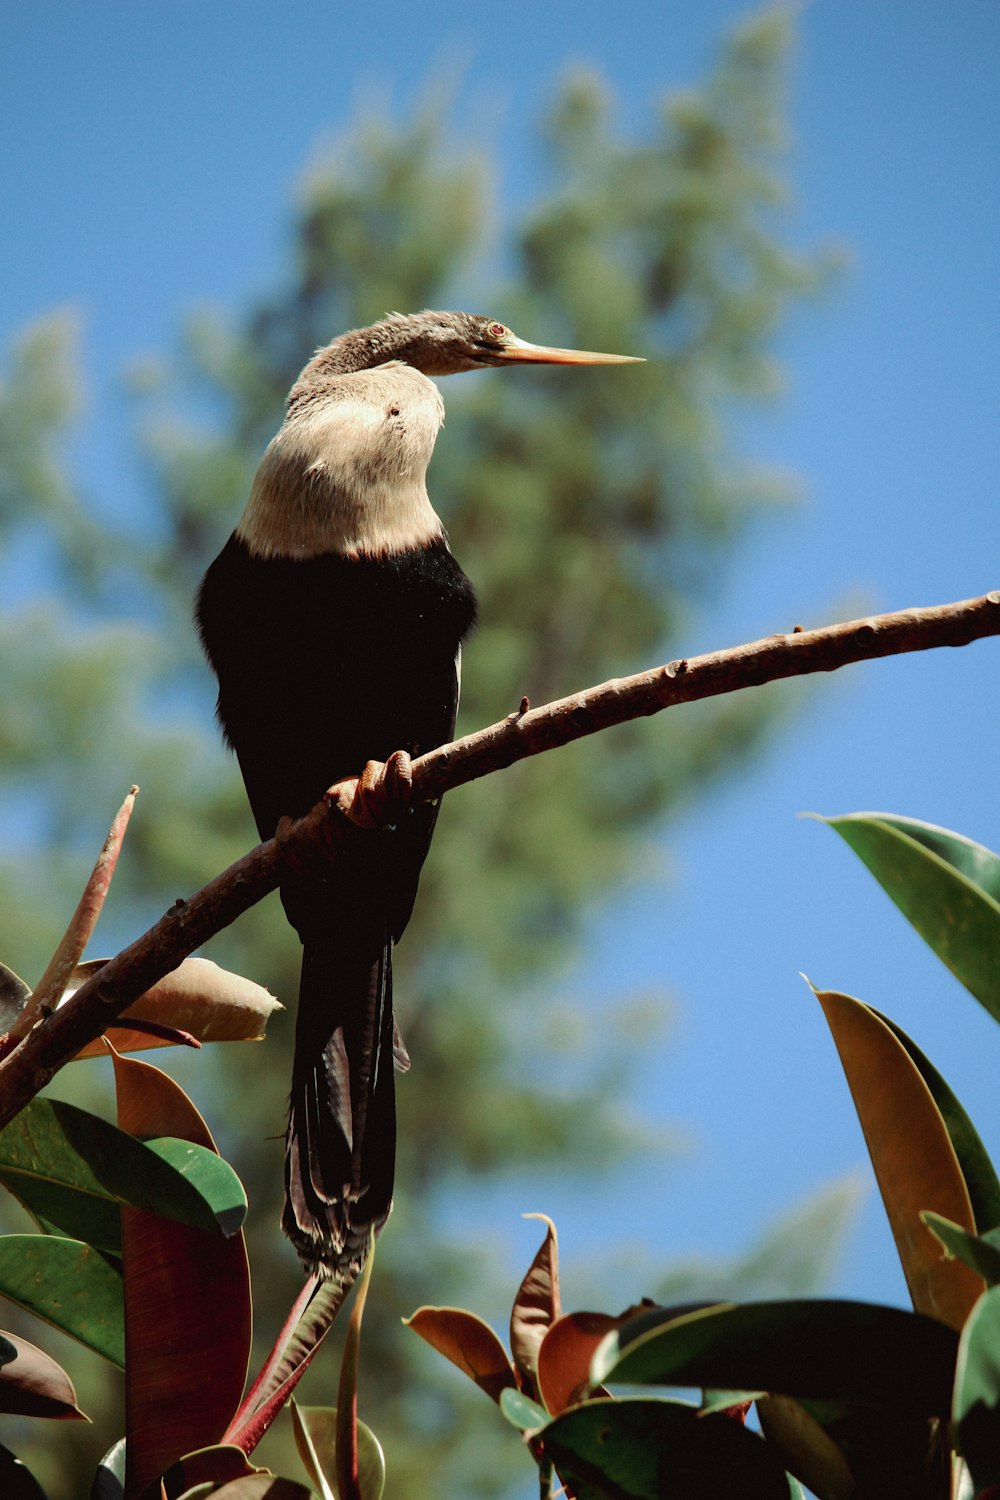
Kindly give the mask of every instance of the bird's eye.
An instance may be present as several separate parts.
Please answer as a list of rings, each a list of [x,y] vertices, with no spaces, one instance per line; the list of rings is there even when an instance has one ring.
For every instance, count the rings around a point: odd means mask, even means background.
[[[487,327],[487,333],[491,338],[499,341],[507,337],[510,331],[503,325],[494,321]]]

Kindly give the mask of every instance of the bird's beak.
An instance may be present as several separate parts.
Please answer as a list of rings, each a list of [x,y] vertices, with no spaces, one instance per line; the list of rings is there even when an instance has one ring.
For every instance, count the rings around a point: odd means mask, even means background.
[[[513,335],[509,335],[500,348],[491,351],[491,359],[499,363],[510,362],[569,365],[591,365],[636,362],[645,362],[644,358],[624,355],[542,346],[525,341]]]

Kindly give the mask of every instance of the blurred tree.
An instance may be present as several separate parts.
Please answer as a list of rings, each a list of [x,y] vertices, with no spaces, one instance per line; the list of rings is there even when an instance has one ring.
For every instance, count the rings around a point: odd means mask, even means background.
[[[493,314],[533,340],[649,355],[625,376],[556,370],[501,372],[447,383],[448,425],[430,473],[431,494],[482,600],[482,626],[466,653],[462,728],[496,720],[528,695],[534,703],[660,659],[744,523],[783,491],[729,449],[726,419],[737,403],[775,390],[768,342],[790,303],[814,286],[823,267],[789,253],[777,236],[788,15],[768,13],[734,33],[704,86],[666,99],[647,138],[623,140],[601,80],[579,73],[557,88],[541,136],[550,181],[537,206],[500,241],[505,276],[497,275],[489,156],[453,148],[446,104],[434,96],[408,125],[363,120],[303,183],[285,283],[234,326],[206,313],[190,321],[180,362],[146,361],[134,374],[153,507],[128,531],[100,522],[69,481],[59,443],[78,405],[72,326],[55,319],[26,336],[0,394],[0,525],[10,583],[25,555],[42,556],[60,581],[52,599],[16,601],[0,615],[0,791],[14,853],[0,868],[0,954],[32,978],[56,935],[101,825],[133,778],[144,788],[112,899],[120,939],[237,856],[254,837],[238,775],[212,737],[211,684],[189,624],[194,583],[239,516],[259,454],[280,421],[287,389],[314,347],[389,310],[453,305]],[[544,977],[575,950],[590,903],[635,874],[643,847],[668,813],[734,768],[775,723],[775,699],[750,695],[658,721],[633,724],[450,795],[398,967],[398,1013],[415,1065],[401,1085],[397,1211],[383,1240],[366,1333],[364,1407],[389,1452],[391,1492],[498,1493],[511,1482],[494,1414],[473,1404],[396,1321],[424,1300],[462,1301],[489,1263],[439,1234],[438,1209],[489,1172],[600,1172],[640,1136],[624,1102],[629,1033],[619,995],[585,1025],[545,1000]],[[252,1193],[252,1255],[265,1339],[293,1293],[298,1271],[276,1228],[290,1018],[260,1051],[242,1048],[169,1064],[194,1093]],[[298,948],[269,901],[213,945],[214,955],[292,998]]]

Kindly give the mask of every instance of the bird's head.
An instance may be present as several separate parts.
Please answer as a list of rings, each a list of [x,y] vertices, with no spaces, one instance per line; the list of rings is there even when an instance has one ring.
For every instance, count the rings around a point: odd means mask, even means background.
[[[405,362],[427,375],[438,376],[515,363],[534,364],[591,365],[642,361],[635,357],[537,345],[521,339],[507,326],[492,318],[460,312],[427,310],[413,315],[392,314],[381,322],[344,339],[363,337],[368,345],[370,362],[374,363],[381,350],[384,360],[395,359]]]

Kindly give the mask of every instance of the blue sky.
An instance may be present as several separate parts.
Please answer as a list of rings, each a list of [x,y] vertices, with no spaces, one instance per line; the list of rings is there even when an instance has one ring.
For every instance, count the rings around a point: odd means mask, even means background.
[[[577,61],[598,65],[614,86],[625,127],[640,127],[665,89],[700,77],[722,28],[748,10],[727,0],[639,0],[618,6],[580,1],[288,6],[270,1],[38,3],[0,18],[0,174],[4,206],[0,322],[5,338],[57,305],[80,310],[91,401],[72,451],[88,491],[124,513],[134,504],[134,472],[119,374],[136,354],[168,350],[184,310],[209,302],[234,311],[279,276],[296,178],[367,96],[403,112],[435,75],[457,68],[461,130],[500,141],[499,217],[538,191],[532,127],[557,75]],[[515,1181],[490,1194],[488,1229],[524,1256],[538,1232],[517,1222],[522,1208],[556,1211],[568,1261],[629,1236],[657,1261],[696,1251],[732,1255],[778,1213],[838,1175],[868,1167],[830,1039],[801,977],[855,993],[892,1014],[939,1064],[997,1153],[996,1028],[933,959],[833,833],[796,814],[882,808],[939,822],[1000,848],[996,744],[1000,713],[996,642],[852,669],[826,682],[766,760],[675,827],[646,886],[596,914],[586,987],[670,985],[677,1007],[662,1050],[642,1064],[639,1107],[681,1129],[688,1151],[615,1189],[631,1207],[614,1234],[560,1194],[541,1204]],[[689,654],[846,614],[964,598],[999,586],[1000,215],[999,7],[991,0],[885,0],[875,5],[818,0],[802,9],[791,91],[792,238],[802,246],[835,239],[849,248],[853,264],[828,298],[798,313],[778,346],[790,379],[785,400],[740,428],[755,456],[799,474],[805,496],[797,511],[760,524],[679,647]],[[903,1302],[905,1295],[873,1189],[836,1278],[842,1293]]]

